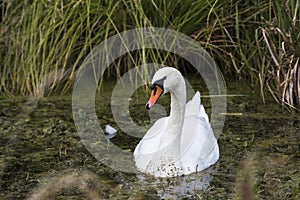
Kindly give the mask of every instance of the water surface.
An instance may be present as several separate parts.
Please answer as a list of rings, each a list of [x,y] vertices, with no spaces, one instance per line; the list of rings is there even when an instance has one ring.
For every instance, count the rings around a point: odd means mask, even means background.
[[[1,184],[0,198],[5,199],[147,199],[226,199],[239,198],[243,196],[252,196],[258,199],[299,199],[299,164],[300,119],[299,115],[287,112],[268,97],[267,105],[263,105],[259,93],[254,89],[246,85],[228,83],[228,94],[234,94],[227,97],[228,106],[224,128],[218,141],[220,148],[220,160],[214,165],[205,171],[187,176],[172,178],[155,178],[139,173],[127,173],[115,171],[99,162],[88,152],[78,136],[73,121],[70,95],[63,97],[49,97],[45,99],[12,98],[0,97],[0,168]],[[120,130],[113,118],[110,107],[111,103],[110,96],[114,84],[106,83],[103,89],[98,92],[96,102],[96,109],[99,122],[103,129],[106,123],[118,129],[118,133],[110,141],[125,151],[132,152],[140,139],[129,135]],[[130,104],[130,114],[134,122],[142,126],[151,126],[152,120],[155,116],[150,117],[144,106],[149,94],[141,88],[132,97]],[[191,81],[195,90],[200,90],[203,95],[208,95],[205,87],[196,81]],[[169,100],[167,96],[162,98],[159,102],[169,112]],[[201,98],[208,113],[210,113],[210,98]]]

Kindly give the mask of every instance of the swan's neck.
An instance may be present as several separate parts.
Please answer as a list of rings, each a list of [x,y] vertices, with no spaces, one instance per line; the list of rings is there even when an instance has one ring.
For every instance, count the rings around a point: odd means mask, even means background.
[[[186,102],[186,89],[184,80],[181,76],[181,81],[180,79],[178,83],[176,88],[171,91],[170,90],[171,98],[171,109],[169,118],[168,123],[164,132],[161,139],[161,148],[167,147],[167,146],[171,147],[169,145],[173,146],[174,145],[178,146],[180,143],[181,134],[182,130],[182,127],[184,119]]]
[[[169,126],[174,127],[174,133],[177,131],[181,131],[183,123],[185,111],[186,97],[186,89],[185,87],[177,91],[171,91],[171,107],[170,116],[168,124]]]

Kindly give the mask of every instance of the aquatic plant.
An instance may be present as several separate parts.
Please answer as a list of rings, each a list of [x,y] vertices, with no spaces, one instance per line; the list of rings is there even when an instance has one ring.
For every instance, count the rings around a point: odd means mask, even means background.
[[[92,46],[92,44],[97,43],[104,39],[107,33],[105,29],[101,29],[101,25],[105,25],[106,21],[104,15],[107,14],[113,5],[111,3],[106,5],[93,1],[26,1],[21,2],[15,1],[2,1],[0,44],[4,48],[1,48],[1,91],[7,95],[14,95],[19,94],[24,95],[39,96],[40,92],[41,84],[47,85],[51,92],[60,82],[60,88],[63,92],[70,87],[77,66]],[[61,83],[64,79],[64,84]]]
[[[261,1],[251,0],[246,2],[240,1],[221,1],[205,0],[193,1],[141,0],[85,1],[61,1],[55,0],[49,1],[25,0],[21,2],[13,0],[0,2],[1,13],[0,50],[0,78],[0,92],[8,96],[18,95],[45,96],[54,92],[65,93],[71,88],[78,68],[88,53],[95,47],[107,38],[120,32],[135,28],[148,27],[160,27],[169,28],[181,32],[190,36],[200,43],[215,59],[226,77],[232,77],[249,81],[253,85],[259,84],[263,100],[266,89],[270,90],[278,102],[283,102],[291,108],[299,107],[299,12],[299,0],[279,1]],[[121,77],[123,73],[136,66],[148,63],[161,63],[179,68],[183,71],[190,71],[188,63],[181,58],[168,52],[152,49],[143,49],[125,54],[114,62],[105,72],[106,76]],[[149,81],[151,77],[148,77],[145,83]]]
[[[291,109],[296,109],[300,110],[300,17],[299,0],[295,1],[286,1],[284,4],[276,1],[272,2],[273,6],[273,14],[275,15],[275,19],[262,28],[263,40],[268,51],[269,55],[267,59],[269,61],[273,61],[272,64],[269,64],[265,74],[267,81],[266,83],[269,90],[277,101]]]

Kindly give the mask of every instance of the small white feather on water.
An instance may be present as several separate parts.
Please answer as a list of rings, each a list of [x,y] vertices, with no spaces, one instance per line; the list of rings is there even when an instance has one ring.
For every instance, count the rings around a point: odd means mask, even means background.
[[[106,133],[110,134],[114,134],[118,131],[115,129],[111,126],[107,124],[105,130]]]

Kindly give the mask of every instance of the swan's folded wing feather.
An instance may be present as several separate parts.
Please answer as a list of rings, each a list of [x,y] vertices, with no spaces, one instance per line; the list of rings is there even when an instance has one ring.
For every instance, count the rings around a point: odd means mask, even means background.
[[[196,116],[200,118],[203,118],[208,124],[209,122],[209,120],[204,108],[202,104],[201,105],[200,93],[197,91],[193,98],[189,101],[187,102],[186,107],[185,113],[185,117]]]
[[[181,153],[182,155],[181,160],[183,165],[184,173],[187,174],[193,172],[200,171],[208,167],[217,161],[219,157],[219,151],[217,141],[209,124],[198,117],[195,116],[186,118],[184,123],[181,141]]]

